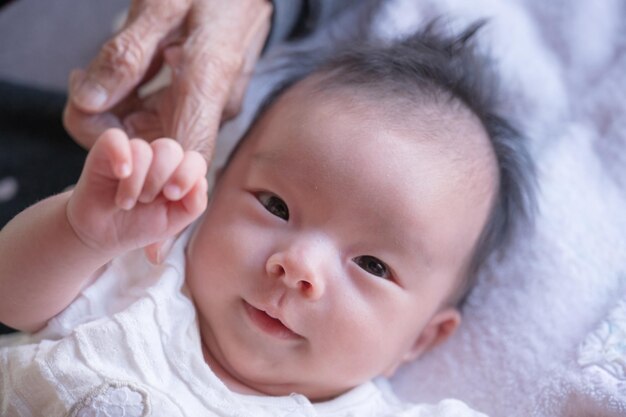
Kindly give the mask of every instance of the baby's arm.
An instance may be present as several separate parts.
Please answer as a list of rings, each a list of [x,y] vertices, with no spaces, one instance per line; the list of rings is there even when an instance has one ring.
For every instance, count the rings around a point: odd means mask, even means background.
[[[61,311],[76,297],[85,283],[96,270],[114,257],[128,251],[161,241],[176,234],[201,214],[207,205],[206,162],[197,152],[184,152],[176,140],[160,139],[149,144],[139,139],[129,140],[121,130],[109,130],[100,137],[88,155],[82,174],[74,190],[48,198],[23,211],[0,231],[0,322],[23,331],[35,331]]]

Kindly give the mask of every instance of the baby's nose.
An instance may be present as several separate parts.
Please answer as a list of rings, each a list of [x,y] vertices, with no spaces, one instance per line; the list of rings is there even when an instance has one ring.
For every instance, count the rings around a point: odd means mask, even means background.
[[[266,271],[269,276],[276,279],[280,279],[288,287],[300,291],[302,295],[312,300],[317,300],[324,294],[326,287],[326,276],[328,273],[328,268],[329,258],[328,249],[324,247],[320,247],[321,243],[317,241],[307,243],[302,242],[292,245],[284,250],[278,251],[271,255],[268,259],[266,265]]]

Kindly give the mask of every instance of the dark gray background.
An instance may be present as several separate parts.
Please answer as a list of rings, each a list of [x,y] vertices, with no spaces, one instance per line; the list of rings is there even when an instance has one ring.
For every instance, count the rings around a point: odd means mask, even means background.
[[[0,80],[24,83],[33,86],[65,91],[69,71],[74,67],[86,65],[97,52],[101,44],[111,35],[114,19],[129,5],[129,0],[15,0],[0,9]]]
[[[0,227],[20,211],[44,197],[60,192],[77,180],[86,153],[73,142],[64,130],[61,121],[68,75],[72,68],[86,65],[96,54],[103,42],[111,36],[114,19],[129,5],[129,0],[15,0],[11,2],[0,2]],[[0,334],[10,330],[0,325]]]

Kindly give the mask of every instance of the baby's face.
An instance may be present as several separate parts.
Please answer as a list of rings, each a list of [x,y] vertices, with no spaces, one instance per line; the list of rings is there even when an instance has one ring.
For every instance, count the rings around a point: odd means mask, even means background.
[[[187,282],[197,308],[206,359],[217,374],[233,389],[279,396],[298,391],[313,400],[333,397],[377,375],[392,373],[399,364],[418,356],[453,330],[460,320],[457,311],[444,303],[460,281],[473,246],[487,218],[493,184],[476,186],[482,178],[467,178],[472,168],[460,168],[459,155],[471,157],[471,146],[462,143],[458,151],[448,152],[447,129],[382,117],[374,102],[359,103],[344,92],[313,94],[306,81],[290,90],[262,118],[220,178],[207,211],[188,248]],[[478,126],[463,127],[464,142],[483,143],[486,139]]]

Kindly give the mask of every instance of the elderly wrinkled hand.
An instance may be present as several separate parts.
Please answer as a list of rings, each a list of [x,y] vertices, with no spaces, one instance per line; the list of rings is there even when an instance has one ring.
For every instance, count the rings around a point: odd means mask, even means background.
[[[237,115],[251,71],[259,56],[269,32],[272,6],[268,0],[133,0],[125,24],[121,30],[105,44],[86,70],[78,69],[73,71],[70,77],[69,99],[65,109],[64,122],[68,132],[83,146],[90,148],[101,133],[111,127],[121,128],[130,135],[150,139],[165,136],[176,138],[185,149],[200,151],[208,161],[212,157],[215,137],[221,121]],[[165,62],[172,68],[172,81],[168,86],[148,96],[140,96],[139,89],[157,73]]]

